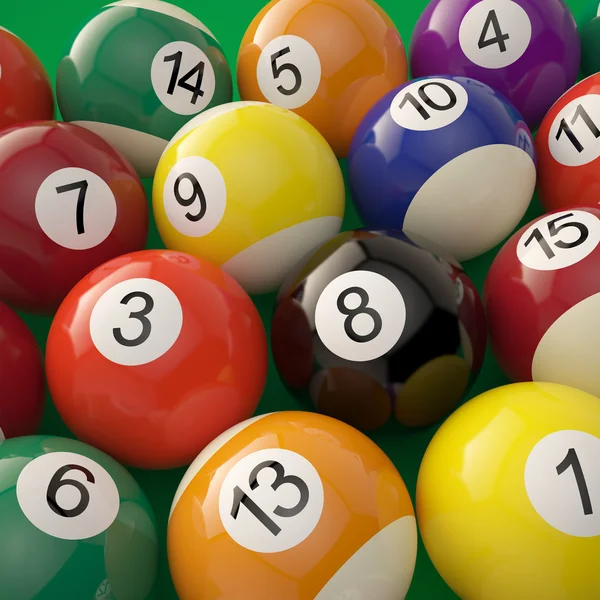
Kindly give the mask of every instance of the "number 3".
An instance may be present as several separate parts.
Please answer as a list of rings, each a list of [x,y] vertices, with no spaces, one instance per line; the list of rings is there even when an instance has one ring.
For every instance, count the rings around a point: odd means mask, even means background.
[[[133,339],[128,339],[123,336],[120,328],[113,328],[113,334],[117,342],[122,345],[128,347],[135,347],[144,343],[150,336],[152,327],[151,323],[147,316],[154,309],[154,300],[147,292],[135,291],[128,294],[121,300],[121,304],[126,305],[135,298],[140,298],[144,300],[145,304],[144,308],[138,311],[134,311],[130,313],[129,317],[138,320],[142,325],[142,331],[138,337]]]

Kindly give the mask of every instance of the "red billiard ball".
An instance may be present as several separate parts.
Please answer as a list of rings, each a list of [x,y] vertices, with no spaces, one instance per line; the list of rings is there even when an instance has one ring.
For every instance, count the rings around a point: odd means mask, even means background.
[[[484,291],[491,345],[498,362],[508,376],[514,381],[540,381],[564,384],[600,396],[600,370],[597,365],[600,352],[600,277],[600,208],[581,207],[573,209],[554,211],[533,221],[514,234],[497,255],[488,273]]]
[[[0,299],[17,308],[31,312],[52,313],[79,279],[104,262],[122,254],[143,249],[148,234],[148,206],[142,183],[129,163],[99,136],[76,125],[52,121],[45,121],[7,128],[0,133]]]
[[[33,335],[21,318],[7,306],[0,302],[0,442],[6,438],[30,435],[36,433],[44,412],[44,379],[42,354]]]
[[[591,76],[578,83],[557,100],[545,117],[536,136],[536,150],[538,158],[538,185],[541,202],[547,212],[554,210],[598,205],[600,185],[600,73]]]
[[[164,250],[145,250],[111,260],[84,277],[67,296],[56,314],[49,333],[46,352],[46,370],[50,391],[56,407],[66,424],[78,438],[106,452],[124,464],[147,469],[173,468],[189,464],[204,447],[222,432],[252,415],[264,390],[267,368],[267,346],[265,332],[258,312],[248,295],[234,279],[214,264],[182,253]]]
[[[14,34],[0,26],[0,129],[19,123],[40,120],[48,120],[54,118],[54,99],[50,80],[42,64],[27,44]]]

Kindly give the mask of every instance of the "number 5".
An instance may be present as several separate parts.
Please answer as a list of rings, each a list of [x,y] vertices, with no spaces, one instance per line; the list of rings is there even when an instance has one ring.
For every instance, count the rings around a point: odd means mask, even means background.
[[[271,65],[274,79],[278,79],[284,71],[289,71],[294,75],[295,83],[293,87],[289,90],[280,85],[277,89],[282,95],[291,96],[298,92],[302,84],[302,77],[300,71],[297,66],[291,63],[284,63],[280,65],[277,65],[277,60],[291,51],[289,46],[275,53],[271,57]]]

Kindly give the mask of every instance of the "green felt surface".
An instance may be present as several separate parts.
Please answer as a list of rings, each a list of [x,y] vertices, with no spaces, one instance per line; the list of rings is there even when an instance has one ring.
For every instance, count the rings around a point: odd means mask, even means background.
[[[27,42],[41,59],[53,79],[59,62],[76,33],[104,2],[100,0],[32,0],[25,2],[2,0],[0,10],[0,25],[14,32]],[[233,71],[235,67],[239,44],[248,25],[265,3],[263,0],[222,0],[213,2],[186,0],[175,0],[175,4],[191,12],[207,25],[220,41]],[[159,581],[159,600],[177,600],[169,574],[165,543],[167,520],[172,498],[185,469],[162,472],[148,472],[132,469],[131,472],[147,493],[158,519],[161,550]],[[437,429],[437,425],[417,431],[406,432],[392,423],[370,436],[391,458],[401,473],[413,498],[420,461],[430,439]],[[407,598],[411,600],[449,600],[457,597],[437,574],[420,542],[415,576]],[[407,47],[413,28],[428,0],[379,0],[379,4],[386,10],[397,26]],[[304,409],[286,393],[271,360],[268,381],[259,409],[260,413],[290,409]],[[469,397],[508,382],[488,351],[482,371]],[[480,291],[497,248],[485,255],[465,264],[465,268]],[[56,413],[49,397],[41,432],[72,437]],[[51,319],[24,316],[43,349]],[[274,299],[273,295],[255,299],[268,333]],[[349,229],[360,225],[349,196],[344,228]],[[568,0],[568,4],[577,18],[582,11],[588,0]],[[155,248],[163,247],[153,224],[148,247]],[[541,212],[535,198],[523,222],[530,220]],[[144,183],[149,195],[151,183],[150,179]],[[235,100],[239,99],[236,89]]]

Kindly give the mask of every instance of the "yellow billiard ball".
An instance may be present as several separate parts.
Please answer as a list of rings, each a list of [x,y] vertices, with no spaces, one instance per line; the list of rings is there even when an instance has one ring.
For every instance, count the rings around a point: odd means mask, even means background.
[[[345,194],[343,177],[334,152],[322,136],[310,123],[289,110],[262,102],[236,102],[208,110],[185,125],[169,143],[159,162],[153,185],[153,207],[158,230],[165,245],[170,249],[186,252],[217,264],[230,274],[250,293],[266,293],[276,290],[295,263],[314,247],[335,236],[340,230],[344,214]]]
[[[426,451],[418,477],[416,503],[418,522],[425,546],[437,570],[462,600],[590,600],[600,598],[600,577],[598,566],[600,551],[600,399],[581,391],[557,384],[528,382],[508,385],[486,392],[462,406],[438,430]]]
[[[344,599],[401,600],[406,596],[414,571],[417,549],[417,531],[412,502],[402,478],[388,457],[366,436],[348,425],[324,415],[297,411],[286,411],[255,417],[231,428],[210,444],[191,465],[181,481],[173,502],[168,527],[167,546],[170,569],[180,600],[340,600]]]

